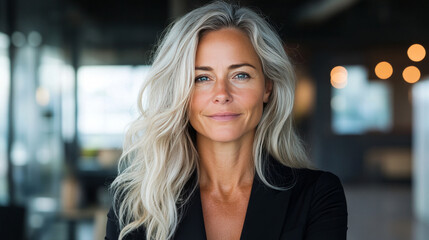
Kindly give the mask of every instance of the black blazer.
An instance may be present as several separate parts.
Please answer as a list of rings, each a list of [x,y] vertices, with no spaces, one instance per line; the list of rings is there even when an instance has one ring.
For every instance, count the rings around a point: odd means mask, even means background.
[[[255,173],[255,175],[240,240],[273,240],[277,239],[292,240],[341,240],[346,239],[347,225],[347,210],[346,201],[342,185],[338,177],[331,173],[317,170],[301,169],[296,169],[283,166],[271,157],[268,163],[268,171],[266,175],[269,181],[277,186],[287,187],[291,189],[280,191],[267,187]],[[206,236],[199,187],[192,194],[190,200],[183,210],[183,217],[174,236],[174,240],[205,240]],[[105,240],[118,240],[119,232],[118,221],[112,209],[108,212],[108,219]],[[146,239],[143,226],[126,237],[126,239]],[[196,180],[195,173],[192,179]]]

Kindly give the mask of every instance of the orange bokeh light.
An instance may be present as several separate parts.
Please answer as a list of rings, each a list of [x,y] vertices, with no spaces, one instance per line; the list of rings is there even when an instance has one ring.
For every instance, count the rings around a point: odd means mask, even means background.
[[[408,66],[410,67],[405,68],[402,74],[403,77],[406,82],[410,83],[414,83],[418,81],[419,81],[421,75],[419,70],[417,67],[413,66]]]
[[[335,82],[332,78],[331,80],[331,84],[334,88],[341,89],[345,87],[346,87],[347,83],[347,81],[339,82]]]
[[[410,59],[415,62],[419,62],[419,61],[423,60],[426,54],[426,50],[425,49],[422,45],[418,44],[412,44],[408,49],[407,54]]]
[[[336,88],[340,89],[345,87],[347,84],[347,78],[348,74],[346,68],[345,68],[341,66],[337,66],[332,69],[330,74],[331,78],[331,85]]]
[[[393,72],[393,68],[392,68],[391,64],[385,61],[378,63],[375,68],[375,73],[378,78],[383,79],[387,79],[392,76]]]

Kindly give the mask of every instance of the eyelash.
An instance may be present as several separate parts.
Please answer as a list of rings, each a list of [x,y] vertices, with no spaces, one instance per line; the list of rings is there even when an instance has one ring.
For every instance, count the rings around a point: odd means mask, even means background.
[[[202,75],[204,76],[199,76],[195,78],[195,82],[204,82],[208,80],[210,79],[208,78],[210,77],[206,76]],[[201,81],[200,79],[202,78],[206,78],[207,80]]]
[[[202,75],[203,76],[199,76],[195,78],[195,82],[204,82],[209,80],[210,78],[208,76]],[[243,73],[239,73],[234,76],[234,78],[236,78],[240,75],[244,75],[245,76],[238,79],[249,79],[250,77],[250,75],[246,73],[242,72]],[[201,78],[206,78],[206,80],[201,80]]]
[[[240,79],[249,79],[250,77],[250,75],[246,73],[242,72],[243,73],[239,73],[234,76],[234,78],[235,78],[240,75],[244,75],[246,77]]]

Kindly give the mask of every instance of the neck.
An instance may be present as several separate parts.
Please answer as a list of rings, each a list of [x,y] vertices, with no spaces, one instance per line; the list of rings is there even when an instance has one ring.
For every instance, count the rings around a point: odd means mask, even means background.
[[[230,193],[239,188],[247,187],[253,183],[254,172],[253,153],[253,136],[239,141],[225,143],[223,142],[215,142],[198,134],[197,139],[197,149],[199,153],[200,161],[200,176],[199,183],[202,190],[219,192],[224,193]]]

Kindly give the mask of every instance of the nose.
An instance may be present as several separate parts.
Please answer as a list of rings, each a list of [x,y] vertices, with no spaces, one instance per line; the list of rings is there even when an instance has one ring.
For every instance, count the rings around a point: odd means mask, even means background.
[[[217,104],[224,104],[229,103],[232,101],[232,97],[227,81],[219,80],[221,81],[216,82],[214,98],[213,97],[213,102]]]

